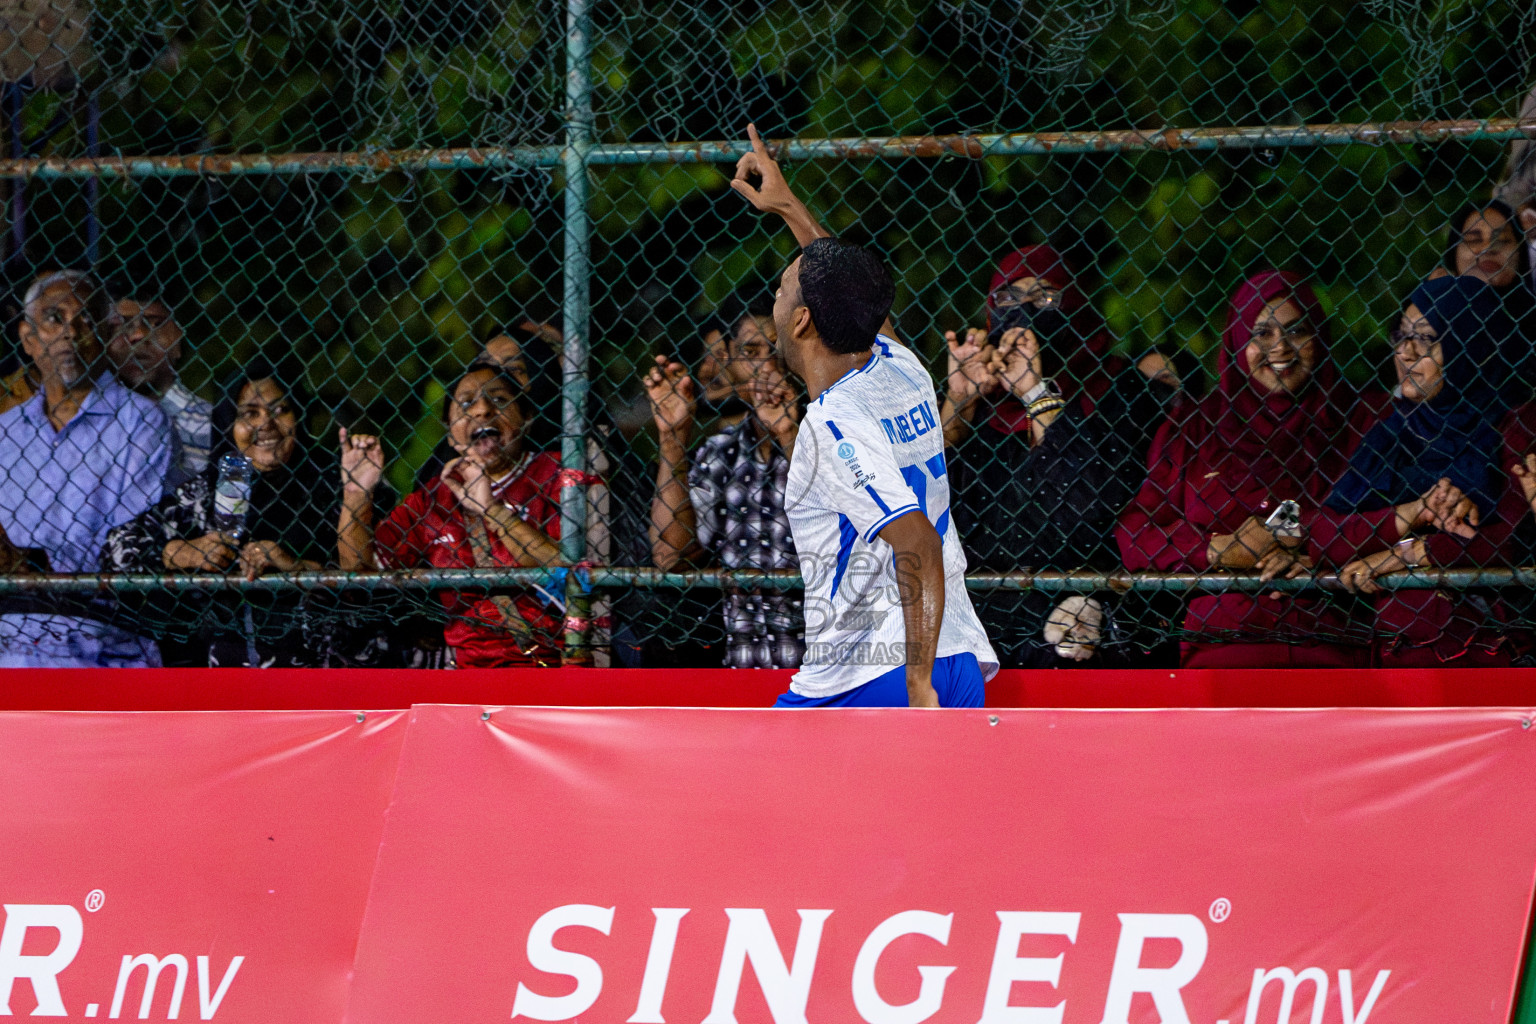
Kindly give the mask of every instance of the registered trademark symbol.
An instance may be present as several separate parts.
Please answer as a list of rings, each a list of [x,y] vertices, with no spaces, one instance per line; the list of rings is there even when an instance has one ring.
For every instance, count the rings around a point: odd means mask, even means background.
[[[85,908],[88,912],[95,913],[102,909],[105,901],[105,893],[100,889],[93,889],[88,894],[84,903]]]
[[[1209,917],[1212,922],[1219,923],[1223,922],[1230,916],[1232,909],[1231,902],[1226,898],[1218,898],[1211,905],[1208,912]]]

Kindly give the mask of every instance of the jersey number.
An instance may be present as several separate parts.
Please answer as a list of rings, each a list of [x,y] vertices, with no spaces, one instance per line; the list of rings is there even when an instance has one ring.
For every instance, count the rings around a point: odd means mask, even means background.
[[[911,464],[900,468],[903,478],[913,492],[919,508],[925,516],[929,515],[928,503],[928,483],[930,473],[934,481],[944,477],[947,469],[943,453],[940,453],[920,464]],[[942,539],[948,525],[949,511],[946,506],[936,518],[930,517]]]

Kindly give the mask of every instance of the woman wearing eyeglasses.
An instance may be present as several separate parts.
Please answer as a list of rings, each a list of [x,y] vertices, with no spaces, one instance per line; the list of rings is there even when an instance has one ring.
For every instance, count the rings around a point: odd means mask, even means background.
[[[1075,272],[1063,256],[1051,246],[1039,245],[1018,249],[999,262],[990,282],[986,308],[988,328],[946,333],[949,351],[949,371],[943,414],[946,444],[954,447],[980,425],[1000,435],[1022,435],[1027,442],[1032,424],[1027,402],[1040,398],[1022,383],[1021,352],[1014,356],[1011,372],[1006,356],[1020,347],[1025,329],[1032,330],[1039,344],[1045,373],[1064,400],[1072,401],[1084,396],[1089,404],[1108,389],[1114,376],[1130,364],[1110,353],[1110,336],[1075,282]]]
[[[1506,375],[1502,354],[1521,340],[1518,325],[1491,285],[1473,275],[1428,281],[1414,291],[1391,338],[1399,395],[1390,414],[1367,434],[1320,511],[1309,524],[1312,554],[1326,565],[1340,565],[1339,580],[1351,591],[1376,595],[1376,632],[1383,666],[1505,665],[1513,659],[1507,618],[1497,594],[1384,589],[1377,581],[1382,575],[1432,567],[1494,567],[1512,564],[1511,545],[1518,545],[1529,505],[1520,485],[1532,443],[1529,416],[1506,416],[1523,383]]]
[[[451,390],[444,409],[449,441],[457,454],[428,485],[408,496],[377,528],[370,554],[382,568],[478,568],[555,566],[560,564],[560,463],[556,454],[526,450],[523,436],[531,415],[518,380],[496,365],[472,364]],[[443,635],[458,667],[480,668],[560,664],[563,618],[563,595],[532,586],[512,595],[445,591],[439,595],[450,616]]]
[[[1305,571],[1305,555],[1279,541],[1264,525],[1282,502],[1295,501],[1304,516],[1315,510],[1345,466],[1350,449],[1380,416],[1387,396],[1373,393],[1360,397],[1341,382],[1330,355],[1327,325],[1313,289],[1294,273],[1269,271],[1248,279],[1232,297],[1223,338],[1217,391],[1164,426],[1153,443],[1148,478],[1121,521],[1117,539],[1126,568],[1132,571],[1201,572],[1263,568],[1277,574]],[[1340,667],[1369,665],[1369,631],[1328,602],[1307,596],[1223,594],[1194,597],[1185,618],[1180,664],[1189,667]]]
[[[989,331],[969,331],[964,342],[950,334],[951,371],[945,413],[947,442],[958,446],[949,459],[956,520],[972,569],[1006,572],[1021,570],[1112,572],[1120,567],[1114,540],[1115,520],[1145,478],[1147,445],[1179,393],[1179,381],[1165,358],[1153,352],[1135,365],[1110,354],[1110,336],[1076,285],[1070,268],[1054,249],[1039,245],[1014,252],[998,266],[987,303]],[[1143,607],[1117,621],[1111,595],[1033,591],[976,594],[976,607],[1004,664],[1011,667],[1122,666],[1141,661],[1143,641],[1120,626],[1148,615]]]

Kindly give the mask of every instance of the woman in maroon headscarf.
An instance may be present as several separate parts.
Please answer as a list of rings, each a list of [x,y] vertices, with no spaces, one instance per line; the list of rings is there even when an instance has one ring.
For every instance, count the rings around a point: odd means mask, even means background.
[[[1045,374],[1068,402],[1082,398],[1088,407],[1108,390],[1114,377],[1129,365],[1124,359],[1109,354],[1110,338],[1103,323],[1076,284],[1073,268],[1057,250],[1044,244],[1015,250],[999,263],[990,282],[987,300],[988,329],[966,329],[963,339],[948,331],[949,377],[943,412],[946,443],[954,447],[970,434],[979,416],[995,443],[1013,435],[1029,445],[1031,423],[1024,396],[1016,394],[1003,375],[996,372],[1002,360],[997,350],[1009,330],[1031,328],[1040,342]]]
[[[1330,356],[1325,317],[1311,288],[1294,273],[1271,271],[1251,277],[1233,295],[1224,332],[1217,392],[1162,427],[1149,454],[1150,473],[1136,499],[1123,515],[1117,537],[1125,567],[1133,571],[1197,572],[1253,568],[1276,541],[1263,524],[1281,502],[1294,499],[1305,513],[1316,508],[1345,467],[1352,448],[1388,407],[1388,396],[1373,394],[1358,399],[1342,385]],[[1224,594],[1195,597],[1187,613],[1180,663],[1187,667],[1342,667],[1369,665],[1370,631],[1324,600],[1277,595]]]

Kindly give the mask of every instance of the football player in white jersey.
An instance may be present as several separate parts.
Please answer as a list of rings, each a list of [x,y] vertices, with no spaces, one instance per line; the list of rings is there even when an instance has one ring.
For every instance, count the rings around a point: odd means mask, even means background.
[[[914,354],[897,341],[889,317],[895,287],[878,259],[862,248],[830,237],[792,191],[752,125],[748,127],[753,149],[740,160],[732,186],[761,211],[780,214],[794,233],[803,253],[784,271],[773,308],[778,347],[788,369],[804,381],[809,395],[790,466],[785,503],[805,584],[806,654],[778,707],[843,706],[980,707],[984,681],[997,672],[997,660],[965,590],[966,561],[949,511],[949,482],[932,378]]]

